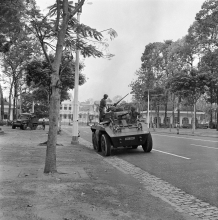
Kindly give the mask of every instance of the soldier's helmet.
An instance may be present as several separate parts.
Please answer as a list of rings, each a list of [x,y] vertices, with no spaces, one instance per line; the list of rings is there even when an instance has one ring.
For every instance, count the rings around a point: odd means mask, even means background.
[[[133,111],[137,109],[133,106],[131,106],[131,111]]]
[[[105,93],[103,97],[106,99],[108,98],[108,95],[106,94]]]

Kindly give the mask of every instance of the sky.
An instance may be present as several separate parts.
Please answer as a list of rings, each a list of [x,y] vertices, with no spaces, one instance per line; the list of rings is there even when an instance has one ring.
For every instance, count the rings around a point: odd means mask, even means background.
[[[131,91],[130,83],[136,79],[135,71],[141,67],[141,57],[147,44],[155,42],[163,42],[166,40],[171,40],[175,41],[186,35],[189,27],[194,22],[196,13],[198,13],[202,5],[205,0],[91,0],[85,1],[80,18],[80,22],[100,31],[110,28],[114,29],[118,35],[114,40],[109,42],[109,52],[115,55],[110,60],[102,58],[88,58],[84,59],[80,56],[85,65],[83,72],[87,78],[87,82],[83,85],[79,87],[79,102],[85,101],[91,98],[95,100],[100,100],[107,93],[112,100],[116,95],[124,96]],[[54,0],[36,0],[37,4],[42,10],[56,1]],[[129,95],[123,100],[130,102],[132,97]]]

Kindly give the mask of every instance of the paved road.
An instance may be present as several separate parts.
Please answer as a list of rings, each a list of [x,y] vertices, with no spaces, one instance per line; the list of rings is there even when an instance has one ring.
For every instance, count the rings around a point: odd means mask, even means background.
[[[126,161],[157,177],[190,194],[197,198],[209,203],[214,206],[218,207],[218,138],[183,136],[167,134],[152,133],[154,147],[151,153],[147,154],[144,153],[141,147],[136,150],[126,149],[120,148],[119,150],[113,151],[113,155]],[[80,133],[82,138],[90,142],[91,142],[91,128],[83,126],[85,127],[80,127]]]

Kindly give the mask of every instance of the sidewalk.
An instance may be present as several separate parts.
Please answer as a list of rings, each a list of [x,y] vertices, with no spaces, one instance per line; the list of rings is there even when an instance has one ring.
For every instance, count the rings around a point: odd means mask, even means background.
[[[3,126],[4,134],[0,136],[0,168],[1,172],[0,185],[1,190],[0,199],[0,220],[67,220],[192,220],[197,218],[192,217],[167,200],[163,198],[147,188],[138,177],[141,171],[136,167],[128,165],[132,170],[139,170],[139,174],[134,176],[122,171],[118,164],[117,166],[112,166],[113,161],[119,161],[115,157],[105,158],[96,153],[85,140],[80,139],[80,145],[71,145],[71,136],[64,132],[58,136],[57,157],[57,165],[58,173],[54,174],[43,174],[45,158],[46,146],[39,145],[47,140],[47,130],[24,130],[17,129],[13,130],[9,127]],[[153,176],[145,175],[153,181],[160,181]],[[182,197],[181,201],[185,201]]]
[[[193,132],[192,129],[190,129],[180,128],[179,131],[175,128],[154,128],[150,128],[150,132],[167,133],[171,134],[184,135],[196,136],[209,137],[218,138],[218,131],[215,129],[209,129],[211,128],[205,129],[196,129],[193,134]]]

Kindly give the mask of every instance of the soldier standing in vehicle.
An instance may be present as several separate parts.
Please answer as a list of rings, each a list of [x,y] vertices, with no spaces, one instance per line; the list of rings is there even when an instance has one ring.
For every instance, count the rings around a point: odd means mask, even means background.
[[[106,112],[106,101],[108,97],[107,93],[106,95],[105,93],[104,95],[100,102],[99,113],[99,122],[102,122]]]
[[[141,116],[139,112],[137,112],[135,107],[133,106],[132,105],[131,110],[129,113],[129,118],[130,116],[129,122],[132,124],[136,123],[136,122],[139,116],[140,117]]]

